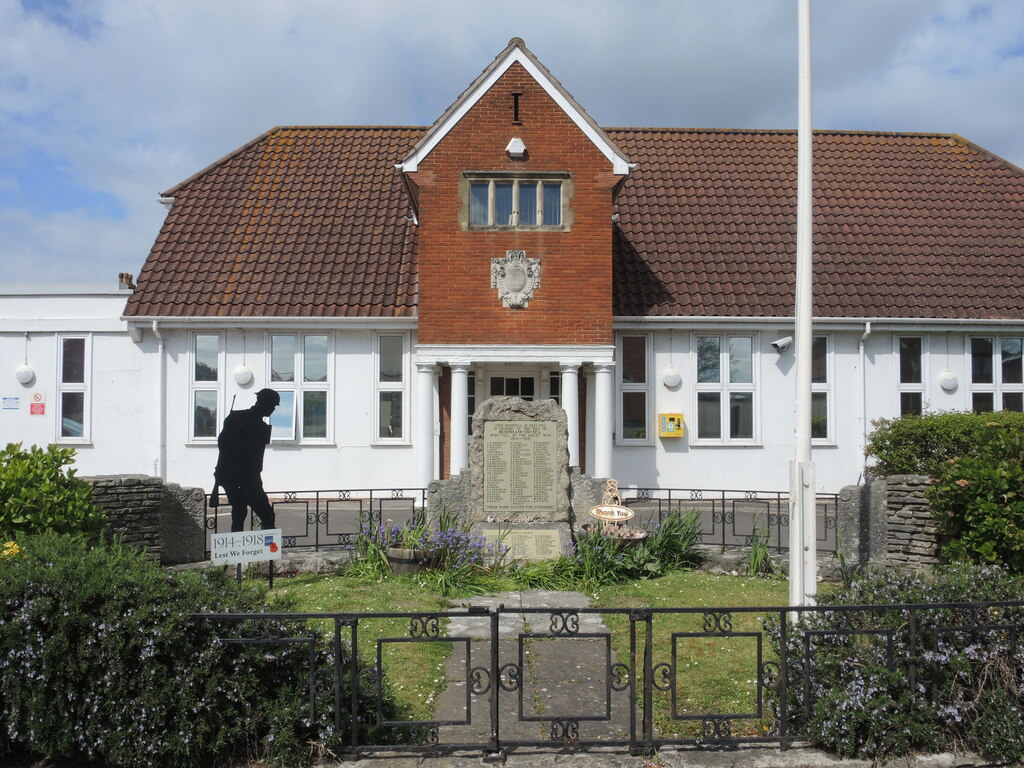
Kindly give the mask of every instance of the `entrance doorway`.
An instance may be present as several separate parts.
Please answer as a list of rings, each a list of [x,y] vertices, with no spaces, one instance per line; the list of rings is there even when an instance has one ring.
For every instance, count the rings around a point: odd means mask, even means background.
[[[511,376],[501,376],[493,375],[488,377],[490,396],[516,396],[528,401],[533,401],[537,393],[537,377],[533,375]]]

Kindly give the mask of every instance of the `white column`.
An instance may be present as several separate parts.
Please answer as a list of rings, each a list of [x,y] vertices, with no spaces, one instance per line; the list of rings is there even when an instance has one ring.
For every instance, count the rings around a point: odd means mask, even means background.
[[[578,381],[579,365],[562,365],[561,370],[561,403],[567,417],[568,444],[569,466],[579,466],[579,414]]]
[[[612,376],[615,364],[607,363],[595,364],[596,379],[595,384],[595,424],[594,477],[607,478],[612,476],[612,451],[614,418],[613,381]]]
[[[454,363],[450,365],[452,376],[451,382],[450,427],[450,474],[453,478],[468,466],[468,438],[466,428],[468,417],[468,364],[460,363]]]
[[[434,461],[435,445],[434,422],[434,402],[436,366],[429,362],[416,362],[417,378],[416,385],[416,408],[414,412],[415,426],[414,430],[415,442],[418,459],[417,465],[418,485],[425,488],[434,480]]]

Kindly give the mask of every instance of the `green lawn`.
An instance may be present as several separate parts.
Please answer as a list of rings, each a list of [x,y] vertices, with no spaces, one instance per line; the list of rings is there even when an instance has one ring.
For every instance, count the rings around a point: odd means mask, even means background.
[[[655,614],[653,621],[653,665],[670,664],[676,668],[676,715],[696,717],[707,713],[726,714],[754,714],[757,703],[757,639],[753,637],[725,637],[712,626],[712,632],[706,632],[704,612],[689,614]],[[788,603],[788,585],[782,580],[719,575],[698,571],[672,573],[660,579],[607,587],[598,591],[594,603],[597,607],[622,608],[701,608],[779,606]],[[656,691],[654,698],[655,726],[661,734],[694,737],[700,735],[700,720],[673,719],[671,691]],[[606,623],[612,631],[612,643],[619,660],[626,661],[629,651],[628,618],[617,614],[607,614]],[[760,632],[763,613],[730,613],[732,632]],[[734,736],[762,735],[767,724],[765,718],[753,718],[733,720],[732,731]],[[768,647],[762,647],[762,662],[771,658]],[[672,636],[677,633],[707,634],[707,637]]]
[[[755,639],[717,635],[709,638],[677,637],[674,642],[678,685],[676,708],[679,714],[753,712],[757,674]],[[783,605],[789,600],[786,581],[711,574],[703,571],[681,571],[656,579],[601,588],[591,596],[595,606],[614,608],[725,607]],[[338,575],[303,575],[278,580],[274,594],[287,595],[294,603],[294,610],[313,612],[429,612],[446,610],[451,602],[431,592],[410,577],[374,583]],[[386,643],[383,669],[401,719],[429,719],[437,695],[443,687],[443,667],[451,646],[447,643]],[[656,614],[653,622],[654,663],[673,663],[673,633],[703,631],[703,613],[686,615]],[[372,663],[377,638],[409,636],[408,618],[361,620],[359,626],[360,655],[364,664]],[[698,734],[700,725],[672,719],[670,694],[658,691],[655,700],[655,725],[662,734]],[[628,618],[608,613],[605,621],[612,631],[613,648],[620,661],[627,661],[629,645]],[[760,631],[760,613],[731,614],[733,632]],[[764,721],[735,721],[733,735],[752,735],[763,731]]]
[[[334,575],[307,575],[277,579],[273,595],[287,596],[294,601],[294,610],[300,612],[346,612],[365,613],[428,612],[445,611],[450,605],[449,601],[428,591],[410,579],[395,579],[377,583]],[[444,664],[451,650],[450,643],[386,643],[382,656],[386,683],[389,687],[387,693],[396,705],[399,720],[430,720],[437,693],[443,688]],[[409,618],[388,618],[359,620],[358,629],[361,665],[368,666],[375,664],[376,644],[380,637],[409,637]],[[325,623],[324,633],[333,632],[333,623]]]

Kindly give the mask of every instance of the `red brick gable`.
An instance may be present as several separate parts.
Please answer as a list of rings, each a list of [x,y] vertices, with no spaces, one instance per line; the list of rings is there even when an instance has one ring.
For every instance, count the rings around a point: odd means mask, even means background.
[[[420,343],[534,344],[566,343],[611,344],[611,215],[612,189],[619,179],[608,160],[522,66],[513,64],[428,154],[412,177],[417,185],[420,211],[419,256],[420,271],[418,336]],[[570,231],[472,231],[465,228],[466,189],[459,185],[466,171],[523,173],[542,172],[568,172],[572,186]],[[527,258],[541,259],[541,284],[527,307],[516,309],[504,307],[491,283],[491,259],[504,258],[508,250],[524,250]],[[520,138],[527,147],[527,159],[514,160],[504,153],[511,138]],[[513,94],[518,94],[521,124],[513,124]]]

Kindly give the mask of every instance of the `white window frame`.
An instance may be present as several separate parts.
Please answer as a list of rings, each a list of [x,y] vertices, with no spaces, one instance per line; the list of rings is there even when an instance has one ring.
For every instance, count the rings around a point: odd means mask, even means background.
[[[825,346],[825,382],[812,382],[812,403],[814,395],[824,393],[826,400],[826,433],[824,437],[813,437],[813,423],[812,427],[812,444],[821,445],[832,445],[836,443],[833,388],[834,374],[834,362],[833,337],[829,334],[814,334],[812,341],[823,338]],[[813,359],[812,361],[812,374],[813,372]]]
[[[223,412],[225,375],[225,341],[223,333],[214,331],[194,331],[189,334],[188,370],[189,390],[188,402],[189,414],[189,422],[188,443],[206,443],[215,442],[226,414]],[[196,348],[197,339],[202,336],[217,337],[217,379],[213,381],[198,381],[195,375],[197,359]],[[216,399],[215,427],[211,436],[196,436],[196,398],[198,392],[214,392]]]
[[[91,334],[70,334],[57,335],[57,376],[56,401],[54,405],[56,442],[66,444],[88,444],[92,443],[91,432],[92,423],[91,412],[92,388],[91,378],[93,338]],[[63,436],[63,397],[64,393],[81,393],[83,397],[83,420],[81,436]],[[66,340],[83,340],[83,382],[64,382],[64,344]]]
[[[615,444],[623,446],[647,446],[653,444],[654,433],[652,409],[653,349],[651,334],[642,332],[622,332],[616,335],[616,377],[617,387],[615,423]],[[625,414],[624,401],[627,393],[644,393],[645,413],[644,417],[645,433],[641,438],[625,437],[624,418]],[[644,342],[645,370],[643,382],[625,382],[624,338],[642,338]]]
[[[1004,409],[1004,395],[1010,393],[1024,393],[1024,383],[1003,381],[1003,339],[1015,339],[1024,341],[1024,334],[1019,336],[1014,334],[973,334],[968,336],[965,346],[966,368],[968,375],[968,410],[974,411],[974,394],[992,394],[993,402],[993,411],[999,411]],[[992,382],[980,383],[973,380],[973,357],[972,348],[974,339],[984,339],[992,342],[992,355],[991,359],[992,373]]]
[[[760,359],[759,334],[755,332],[710,332],[694,332],[692,336],[692,364],[690,368],[694,383],[692,404],[693,426],[689,432],[691,444],[707,446],[760,446]],[[720,438],[699,438],[699,403],[700,393],[719,392]],[[750,338],[751,352],[751,382],[732,382],[730,376],[729,340],[735,338]],[[719,338],[719,382],[698,382],[698,343],[700,338]],[[731,437],[730,402],[732,394],[751,394],[752,415],[751,420],[751,437]]]
[[[519,230],[565,231],[569,229],[568,222],[568,186],[570,174],[557,172],[528,174],[510,174],[506,175],[478,172],[468,172],[464,175],[466,211],[465,225],[468,230],[481,231],[514,229]],[[496,222],[496,184],[512,184],[512,223],[504,224]],[[484,183],[488,186],[487,224],[472,224],[472,185]],[[527,185],[536,185],[537,193],[535,205],[535,224],[520,224],[520,188]],[[543,185],[555,185],[559,185],[559,222],[555,224],[544,224],[544,202]]]
[[[897,416],[905,415],[902,408],[902,394],[919,394],[921,398],[921,414],[926,413],[928,406],[927,378],[928,362],[928,338],[925,334],[909,333],[896,333],[893,339],[895,378],[897,390],[895,408]],[[921,343],[921,357],[920,362],[921,374],[921,382],[902,382],[901,377],[902,363],[900,345],[901,339],[919,339]]]
[[[334,338],[332,333],[319,331],[277,332],[272,331],[267,334],[266,375],[267,386],[282,395],[282,404],[269,419],[272,427],[279,429],[278,423],[286,411],[283,405],[289,394],[292,400],[291,431],[288,435],[272,434],[271,442],[275,444],[331,444],[333,440],[333,429],[332,376],[334,364],[333,350]],[[325,392],[326,411],[325,435],[310,437],[304,436],[304,394]],[[325,360],[326,380],[322,382],[304,381],[305,343],[308,337],[324,337],[326,341]],[[272,375],[274,337],[290,337],[294,343],[293,381],[274,381]]]
[[[411,445],[410,392],[411,370],[411,360],[410,337],[408,332],[375,331],[373,335],[373,396],[371,428],[371,445]],[[380,346],[382,337],[400,337],[402,341],[402,382],[382,382],[380,374]],[[401,437],[381,437],[380,432],[380,409],[381,393],[396,392],[401,394],[402,412]]]

